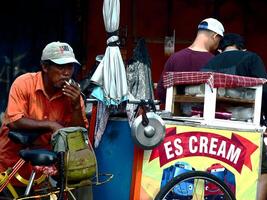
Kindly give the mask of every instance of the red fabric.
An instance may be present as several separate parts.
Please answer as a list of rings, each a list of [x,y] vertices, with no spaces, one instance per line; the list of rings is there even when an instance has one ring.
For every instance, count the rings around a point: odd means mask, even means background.
[[[163,79],[164,85],[165,88],[170,87],[176,85],[195,85],[203,83],[207,83],[213,88],[226,88],[245,87],[249,87],[254,86],[261,85],[267,82],[267,80],[262,78],[255,78],[242,76],[225,74],[212,72],[166,72],[164,75]]]
[[[51,165],[53,166],[34,166],[33,169],[38,172],[42,172],[40,173],[44,174],[48,176],[52,176],[57,174],[58,172],[58,171],[55,165]]]

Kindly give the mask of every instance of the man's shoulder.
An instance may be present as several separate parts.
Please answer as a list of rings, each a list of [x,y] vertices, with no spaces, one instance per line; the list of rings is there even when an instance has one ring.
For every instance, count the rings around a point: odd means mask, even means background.
[[[170,58],[174,58],[183,57],[189,56],[189,57],[193,55],[195,58],[196,56],[203,57],[207,57],[211,58],[215,56],[212,53],[204,51],[199,51],[193,50],[189,48],[185,48],[183,49],[182,49],[178,51],[173,54],[172,55]]]
[[[256,57],[260,57],[256,52],[248,51],[243,51],[245,52],[247,56]]]
[[[33,72],[29,73],[26,73],[19,76],[15,79],[12,85],[12,87],[19,88],[25,90],[27,90],[35,88],[38,82],[40,81],[41,77],[41,72]]]
[[[235,55],[246,56],[259,56],[254,52],[250,51],[246,50],[246,51],[239,50],[236,50],[232,51],[226,51],[220,54],[217,55],[232,55],[237,56]]]
[[[172,55],[171,57],[176,56],[178,56],[182,54],[188,53],[189,49],[190,48],[185,48],[181,49],[177,51],[173,54]]]
[[[19,76],[15,79],[15,82],[19,82],[23,81],[23,82],[31,80],[35,80],[35,79],[37,80],[39,78],[40,74],[40,72],[32,72],[30,73],[26,73]]]
[[[241,51],[237,51],[231,55],[233,56],[231,57],[236,57],[234,58],[240,61],[242,58],[242,62],[246,62],[248,61],[249,63],[249,60],[253,60],[254,63],[257,60],[261,60],[260,56],[256,53],[251,51],[243,51],[239,50]]]
[[[185,53],[189,54],[193,53],[206,54],[212,54],[210,52],[206,51],[200,51],[191,49],[187,47],[188,48],[184,48],[174,53],[174,55],[177,54],[181,54]]]
[[[244,58],[245,57],[249,57],[253,55],[252,52],[238,50],[234,50],[232,51],[226,51],[219,54],[214,57],[214,59],[224,59],[239,60]]]
[[[177,62],[177,60],[180,60],[185,58],[188,53],[187,50],[188,52],[188,48],[183,48],[185,49],[182,49],[178,51],[177,51],[170,56],[167,60],[167,65],[169,65],[169,64]]]

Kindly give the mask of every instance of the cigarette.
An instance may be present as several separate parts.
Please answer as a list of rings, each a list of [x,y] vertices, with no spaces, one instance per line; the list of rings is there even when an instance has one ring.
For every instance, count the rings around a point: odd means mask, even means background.
[[[78,87],[80,87],[80,84],[76,82],[71,79],[68,80],[70,81],[65,81],[66,84],[70,86],[71,85],[77,84]],[[81,95],[85,97],[87,96],[82,92],[81,91]]]
[[[70,86],[71,84],[67,81],[65,81],[66,84]]]
[[[64,82],[68,85],[75,85],[76,82],[74,80],[70,79],[69,80]]]
[[[70,86],[71,85],[72,85],[75,86],[73,85],[80,87],[80,84],[71,79],[68,80],[70,81],[65,81],[66,84]]]

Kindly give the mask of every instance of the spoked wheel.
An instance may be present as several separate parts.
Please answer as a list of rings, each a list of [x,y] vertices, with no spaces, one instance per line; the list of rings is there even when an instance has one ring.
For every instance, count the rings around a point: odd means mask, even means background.
[[[196,200],[235,200],[235,196],[228,186],[221,180],[215,176],[206,172],[200,171],[193,171],[191,172],[187,172],[183,174],[177,176],[172,179],[162,188],[156,196],[154,200],[187,200],[191,199]]]

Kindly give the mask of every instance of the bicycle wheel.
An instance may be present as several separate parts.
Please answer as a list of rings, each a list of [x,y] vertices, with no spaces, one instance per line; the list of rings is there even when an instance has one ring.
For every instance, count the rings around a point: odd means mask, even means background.
[[[229,200],[235,200],[235,196],[226,184],[221,180],[215,176],[206,172],[200,171],[190,171],[192,172],[187,172],[177,176],[172,179],[162,188],[156,196],[154,200],[187,200],[191,199],[202,200],[222,200],[220,199]]]

